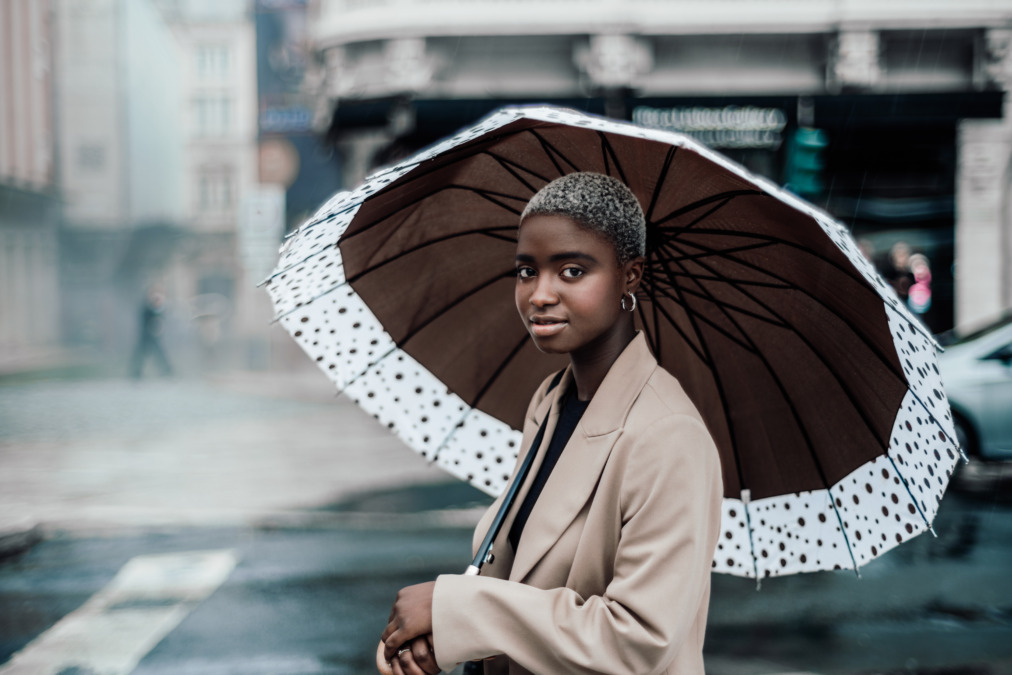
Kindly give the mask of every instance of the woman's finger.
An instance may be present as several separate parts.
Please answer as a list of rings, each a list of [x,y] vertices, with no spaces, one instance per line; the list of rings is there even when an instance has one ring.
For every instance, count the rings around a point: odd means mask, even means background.
[[[414,661],[423,672],[427,675],[433,675],[441,670],[436,663],[435,656],[431,648],[431,644],[429,640],[429,636],[425,636],[413,640],[411,644],[411,652]]]
[[[405,641],[400,637],[400,631],[394,631],[384,640],[385,646],[385,655],[388,661],[394,661],[397,655],[398,650],[403,646]]]
[[[398,653],[396,659],[404,675],[428,675],[415,662],[410,648],[406,644]]]

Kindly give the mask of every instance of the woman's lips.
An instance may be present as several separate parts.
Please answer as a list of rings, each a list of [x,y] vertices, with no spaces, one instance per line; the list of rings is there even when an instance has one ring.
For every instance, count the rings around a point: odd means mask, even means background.
[[[531,320],[531,330],[534,335],[538,337],[547,337],[555,335],[565,329],[568,323],[561,320]]]

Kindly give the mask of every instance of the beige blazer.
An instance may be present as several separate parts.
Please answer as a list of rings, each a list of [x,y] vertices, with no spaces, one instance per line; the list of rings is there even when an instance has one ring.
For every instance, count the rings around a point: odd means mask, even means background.
[[[507,538],[515,512],[508,516],[494,544],[495,561],[483,567],[481,576],[441,575],[436,582],[433,601],[433,642],[439,665],[449,671],[460,662],[499,655],[486,663],[486,673],[551,675],[564,673],[651,674],[656,673],[703,674],[702,654],[710,586],[710,570],[719,532],[723,486],[718,453],[702,419],[676,379],[659,367],[640,333],[620,355],[587,408],[532,511],[515,555]],[[530,445],[545,414],[550,418],[530,475],[535,476],[558,419],[560,394],[573,384],[568,368],[558,386],[546,396],[549,377],[533,396],[525,421],[523,449]],[[494,502],[475,530],[474,547],[478,546],[501,502]],[[514,507],[514,512],[527,494],[524,486]]]

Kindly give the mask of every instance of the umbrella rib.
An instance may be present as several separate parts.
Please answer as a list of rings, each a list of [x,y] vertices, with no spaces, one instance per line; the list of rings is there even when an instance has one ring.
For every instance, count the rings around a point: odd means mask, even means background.
[[[644,309],[644,303],[640,302],[637,307],[637,312],[641,318],[641,323],[643,331],[653,354],[659,354],[659,346],[654,335],[650,331],[646,319],[647,315]],[[653,320],[654,318],[655,333],[657,332],[656,328],[657,324],[656,310],[655,309]]]
[[[742,307],[736,306],[726,301],[719,300],[708,293],[704,294],[683,286],[682,291],[704,300],[708,300],[715,305],[724,309],[729,309],[741,314],[780,328],[790,329],[790,326],[784,323],[782,319],[778,320],[768,317]],[[700,278],[688,274],[684,274],[680,275],[693,281],[701,280]]]
[[[603,142],[601,146],[602,154],[602,158],[604,166],[604,174],[611,176],[611,160],[610,162],[608,151]],[[602,136],[602,132],[598,132],[598,136]]]
[[[658,286],[654,289],[671,301],[677,303],[685,310],[687,315],[692,314],[728,339],[747,351],[753,351],[750,347],[724,328],[703,314],[693,310],[685,300],[675,297],[668,289]],[[677,327],[672,318],[661,306],[660,311]],[[680,293],[689,292],[688,289],[673,286],[672,288]],[[705,359],[704,362],[712,366],[712,363]],[[703,298],[697,292],[692,295]]]
[[[925,404],[921,398],[913,388],[908,386],[909,392],[944,436],[946,440],[950,441],[950,446],[956,449],[961,456],[965,458],[965,454],[954,438],[942,427],[941,423],[930,409]],[[898,314],[909,322],[897,308],[888,303],[888,307],[894,312]]]
[[[504,235],[498,234],[491,232],[488,231],[484,232],[479,232],[480,235],[514,244],[518,243],[516,237],[511,237]],[[516,229],[511,226],[510,229]]]
[[[671,257],[672,261],[695,261],[716,256],[737,262],[737,258],[729,258],[729,254],[751,251],[776,245],[768,242],[719,250],[713,249],[707,249],[702,253],[690,254],[683,252],[676,256]],[[751,280],[739,280],[739,282],[753,286],[789,289],[794,287],[787,283],[776,283]],[[725,277],[719,276],[712,280],[724,281]],[[683,276],[673,272],[671,276]],[[690,244],[692,242],[684,242]]]
[[[909,482],[899,469],[893,457],[886,453],[886,455],[901,481],[916,510],[924,522],[926,527],[934,534],[934,530],[930,522],[923,512],[919,503],[910,488]]]
[[[500,141],[504,139],[524,133],[528,128],[522,128],[505,131],[500,128],[493,136],[473,139],[457,147],[457,155],[451,161],[441,164],[432,165],[435,157],[418,161],[407,161],[390,168],[388,172],[406,168],[410,173],[399,178],[397,184],[400,187],[427,177],[431,174],[488,151],[481,149],[474,149],[468,146],[479,145],[491,140]],[[340,211],[333,213],[306,226],[304,231],[333,219],[335,216],[357,207],[381,193],[391,186],[390,182],[374,192],[347,205]],[[423,168],[423,164],[430,165]]]
[[[474,229],[443,236],[423,243],[412,248],[400,252],[394,256],[378,263],[341,282],[286,311],[274,317],[270,323],[274,323],[295,312],[305,305],[315,301],[342,287],[359,280],[364,275],[374,271],[405,256],[423,249],[429,246],[456,238],[475,234],[495,237],[511,243],[515,243],[515,239],[495,235],[494,232],[498,230],[511,230],[514,226],[501,226],[497,227]]]
[[[735,462],[735,469],[738,476],[740,486],[744,487],[744,478],[742,473],[741,456],[738,449],[733,420],[728,413],[728,403],[721,376],[713,359],[706,342],[702,337],[696,318],[704,318],[692,311],[687,301],[683,298],[679,302],[686,312],[687,317],[692,325],[696,335],[699,339],[700,347],[705,353],[704,363],[708,365],[724,412],[723,418],[728,426],[728,433]],[[670,269],[663,259],[660,264],[666,269]],[[676,286],[672,289],[680,295],[681,289]],[[672,325],[677,326],[672,319]]]
[[[518,209],[508,205],[494,198],[495,196],[527,202],[525,198],[518,197],[511,195],[506,195],[502,193],[498,193],[477,188],[467,187],[462,186],[461,189],[467,190],[475,193],[490,202],[512,213],[517,216],[521,215],[523,209]]]
[[[316,295],[305,301],[299,303],[290,309],[278,314],[269,323],[274,324],[296,312],[306,305],[316,301],[335,291],[340,289],[347,285],[348,281],[343,281]]]
[[[541,180],[548,182],[550,179],[541,175],[518,163],[501,156],[491,151],[487,150],[483,152],[491,157],[520,182],[533,194],[538,190],[521,176],[519,170],[521,169],[535,176]]]
[[[666,154],[664,162],[656,182],[657,187],[652,191],[651,200],[646,213],[646,220],[648,224],[648,232],[655,226],[652,221],[653,213],[660,195],[661,189],[665,182],[678,147],[676,146],[670,146]]]
[[[458,238],[477,234],[482,235],[494,236],[496,231],[516,229],[513,225],[482,228],[476,228],[433,238],[407,249],[400,251],[394,255],[367,268],[346,279],[345,283],[354,283],[366,275],[409,255],[425,249],[431,246]],[[514,243],[516,239],[505,239]]]
[[[557,169],[560,175],[564,175],[566,173],[556,160],[553,154],[570,166],[575,171],[580,171],[579,167],[572,162],[567,156],[542,136],[534,129],[529,129],[529,131],[539,142],[547,155]]]
[[[770,235],[753,232],[745,232],[712,228],[703,229],[682,227],[680,228],[665,228],[665,233],[673,234],[668,239],[675,239],[676,235],[686,233],[690,234],[724,236],[739,238],[749,238],[766,241],[802,251],[822,261],[861,285],[871,288],[866,279],[854,269],[841,264],[827,256],[801,244]],[[717,251],[692,242],[683,238],[678,238],[681,242],[688,243],[705,250]],[[756,267],[757,271],[762,271],[772,276],[776,276],[761,268]],[[737,261],[741,264],[748,265],[742,261]]]
[[[794,288],[787,284],[749,280],[737,280],[732,283],[750,287],[786,290],[791,290]],[[710,281],[720,283],[730,284],[733,282],[726,277],[718,276],[710,276],[698,274],[692,274],[677,272],[672,272],[671,276],[677,278],[688,277],[705,281]],[[693,261],[696,258],[686,258]],[[673,259],[678,261],[678,258]]]
[[[525,331],[523,338],[511,351],[477,394],[470,406],[469,410],[465,413],[442,442],[437,447],[431,460],[434,462],[438,457],[440,452],[445,448],[456,433],[457,429],[461,428],[467,417],[474,411],[485,394],[502,372],[516,356],[526,343],[529,337]]]
[[[268,285],[276,278],[289,272],[330,249],[337,246],[337,241],[326,244],[323,248],[319,249],[299,260],[289,265],[283,269],[276,270],[270,274],[267,278],[258,283],[258,287]]]
[[[679,238],[678,243],[683,246],[690,246],[723,257],[727,260],[732,261],[746,268],[763,274],[787,285],[788,288],[803,294],[845,323],[848,323],[835,308],[829,305],[803,287],[792,283],[786,279],[772,271],[736,257],[722,255],[721,251],[705,245]],[[901,381],[906,382],[905,376],[894,366],[884,354],[871,343],[863,333],[855,332],[868,349],[874,353],[888,370]],[[814,253],[803,247],[799,247],[804,251],[810,253],[822,261],[832,263],[824,257]],[[862,277],[854,280],[861,282],[866,288],[870,288]],[[834,266],[842,272],[847,272],[835,265]],[[698,262],[700,266],[707,267],[704,263]],[[729,232],[721,232],[721,234],[733,234]],[[783,244],[787,242],[785,242],[773,242]]]
[[[652,222],[653,227],[661,227],[664,223],[715,202],[724,200],[726,202],[736,197],[743,196],[756,196],[769,197],[767,193],[755,189],[751,190],[734,190],[717,193],[691,203],[678,209],[659,219]]]
[[[628,180],[620,163],[618,156],[604,132],[598,131],[598,135],[601,141],[602,151],[604,153],[607,167],[607,158],[610,154],[613,163],[617,171],[622,182],[628,186]]]
[[[688,261],[715,256],[727,257],[729,254],[749,251],[777,245],[772,242],[760,242],[762,243],[749,244],[736,247],[718,250],[714,249],[705,251],[700,253],[684,253],[678,256],[673,257],[672,260],[684,261]]]
[[[681,336],[685,342],[705,366],[709,369],[713,369],[713,363],[706,355],[701,352],[702,339],[699,340],[700,346],[698,346],[691,340],[689,336],[678,324],[670,313],[658,303],[653,302],[659,312],[668,320],[670,324]],[[674,296],[665,289],[657,288],[656,290],[663,295],[683,308],[686,314],[691,320],[692,310],[682,301]],[[710,324],[711,322],[705,317],[698,315],[698,317]],[[698,328],[693,321],[693,326],[698,337]],[[721,331],[720,327],[714,326],[716,330]],[[733,336],[726,336],[733,340]]]
[[[641,323],[645,335],[651,348],[653,354],[657,355],[660,354],[659,347],[660,334],[657,311],[657,302],[652,304],[652,310],[654,330],[653,336],[649,329],[644,303],[638,303],[637,310],[641,318]],[[647,278],[653,276],[653,272],[650,268],[645,267],[642,282],[644,285],[648,284]]]
[[[524,331],[523,337],[511,351],[488,380],[484,386],[478,393],[471,404],[473,407],[477,407],[483,397],[505,369],[512,361],[528,341],[529,335]]]
[[[656,349],[655,354],[660,354],[662,336],[658,314],[659,312],[659,308],[657,303],[652,303],[652,312],[654,323],[656,338]],[[655,271],[651,269],[649,271],[651,280],[655,277]]]
[[[780,326],[791,332],[804,343],[807,348],[818,358],[833,377],[859,414],[866,427],[873,435],[882,447],[888,448],[888,439],[882,439],[876,432],[867,412],[861,404],[860,400],[843,380],[840,374],[829,361],[812,343],[804,334],[788,322],[774,309],[767,303],[754,296],[750,291],[742,287],[733,280],[728,280],[732,286],[750,300],[767,311],[771,315],[781,322]],[[697,261],[696,263],[714,275],[718,273],[706,263]],[[860,335],[857,330],[850,333]],[[669,245],[676,246],[672,241]]]
[[[506,272],[501,272],[478,285],[473,287],[459,296],[455,298],[421,323],[413,328],[397,342],[398,346],[402,347],[420,332],[437,319],[455,307],[461,302],[491,285],[500,280],[512,277],[516,272],[512,269]]]
[[[832,504],[838,518],[848,551],[856,570],[857,564],[853,554],[842,518],[835,503],[832,499],[831,487],[821,462],[815,451],[814,445],[800,414],[789,395],[781,379],[759,348],[755,345],[735,319],[721,306],[703,286],[697,284],[702,292],[710,296],[711,301],[715,302],[725,317],[735,325],[752,346],[753,352],[764,366],[775,383],[795,420],[820,478],[830,495]],[[739,478],[741,479],[740,461],[739,466]],[[746,485],[742,479],[741,486]],[[681,263],[674,263],[679,265],[681,268]],[[771,310],[772,314],[777,315]]]

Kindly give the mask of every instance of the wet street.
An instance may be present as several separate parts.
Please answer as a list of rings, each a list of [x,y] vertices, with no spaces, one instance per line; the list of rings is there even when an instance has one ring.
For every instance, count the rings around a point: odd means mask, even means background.
[[[260,374],[191,381],[45,380],[0,384],[0,512],[10,521],[35,519],[44,539],[22,554],[0,560],[0,665],[0,673],[265,674],[370,673],[376,641],[397,588],[466,566],[472,524],[485,498],[428,466],[347,401],[334,398],[321,378]],[[754,581],[715,575],[706,650],[708,673],[734,675],[798,673],[1012,673],[1012,473],[1001,466],[970,466],[946,497],[934,525],[938,536],[923,535],[862,568],[860,580],[853,572],[821,573],[765,580],[758,591]],[[102,655],[74,651],[84,636],[111,646]]]

